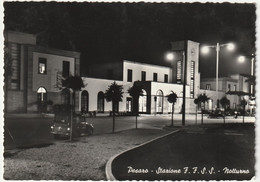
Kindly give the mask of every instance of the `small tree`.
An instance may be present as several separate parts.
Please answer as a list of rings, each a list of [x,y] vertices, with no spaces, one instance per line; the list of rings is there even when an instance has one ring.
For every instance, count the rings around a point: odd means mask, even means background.
[[[221,98],[220,103],[224,109],[224,115],[223,117],[224,121],[224,125],[225,123],[225,117],[227,105],[228,107],[230,104],[230,100],[226,98],[228,97],[224,96],[225,97]]]
[[[136,117],[136,130],[137,128],[137,119],[139,107],[139,98],[142,94],[143,96],[143,90],[142,92],[143,87],[141,86],[140,81],[135,81],[137,82],[134,82],[133,86],[128,89],[128,92],[133,99],[133,111]]]
[[[72,99],[71,116],[71,121],[70,128],[71,126],[70,133],[70,139],[72,142],[73,136],[73,115],[75,112],[75,95],[76,91],[82,90],[80,89],[84,87],[84,86],[82,78],[79,76],[74,76],[70,75],[69,77],[65,79],[63,83],[65,88],[68,88],[72,90]]]
[[[195,100],[194,98],[194,104],[196,104],[196,111],[195,115],[196,117],[195,122],[197,125],[197,113],[199,101],[197,97]]]
[[[122,102],[123,92],[123,86],[121,85],[117,85],[115,81],[109,86],[108,87],[108,88],[105,93],[105,97],[107,101],[108,102],[112,102],[112,106],[113,120],[113,126],[112,131],[114,134],[115,126],[115,108],[118,104],[121,100]]]
[[[70,76],[64,80],[63,85],[66,88],[68,88],[72,90],[72,104],[73,112],[75,112],[75,95],[76,91],[80,91],[84,86],[84,85],[83,81],[81,77],[76,75],[77,76]]]
[[[247,106],[247,102],[244,98],[240,101],[240,105],[241,105],[243,109],[242,111],[243,113],[242,112],[243,118],[243,124],[244,122],[245,108],[246,104]]]
[[[176,104],[177,98],[178,97],[176,93],[172,92],[174,93],[172,93],[169,95],[167,101],[168,99],[168,102],[172,104],[172,112],[171,123],[172,128],[173,126],[173,120],[174,106],[175,102]]]
[[[200,104],[203,103],[203,107],[205,107],[205,102],[209,100],[210,98],[204,93],[205,94],[200,94],[197,99],[198,99],[198,101]],[[203,110],[201,105],[201,116],[202,114],[201,120],[201,124],[203,124],[203,114],[204,108]]]

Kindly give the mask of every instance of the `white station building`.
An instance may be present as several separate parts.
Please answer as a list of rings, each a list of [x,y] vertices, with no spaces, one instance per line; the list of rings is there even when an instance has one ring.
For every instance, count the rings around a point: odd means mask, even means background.
[[[85,86],[82,90],[76,92],[75,110],[78,112],[84,112],[109,113],[112,109],[112,104],[105,101],[104,95],[109,86],[114,82],[123,86],[123,100],[118,105],[117,111],[121,113],[131,113],[133,110],[133,101],[127,90],[133,85],[135,81],[140,81],[143,87],[143,94],[139,99],[139,112],[149,114],[163,114],[170,113],[172,106],[167,100],[167,96],[173,92],[177,94],[178,98],[175,104],[175,113],[182,112],[183,87],[185,79],[186,111],[186,113],[194,113],[196,107],[193,100],[201,93],[205,93],[211,98],[206,105],[206,109],[213,110],[217,104],[217,98],[221,99],[225,95],[227,91],[241,91],[245,93],[252,93],[252,88],[245,75],[234,75],[227,78],[221,78],[219,82],[219,96],[216,98],[216,92],[214,87],[215,83],[215,79],[206,79],[200,80],[199,65],[199,43],[189,40],[187,41],[179,41],[171,43],[171,50],[175,56],[170,67],[148,64],[126,60],[120,62],[92,65],[88,67],[88,76],[82,77]],[[17,32],[5,31],[5,49],[6,53],[5,60],[6,67],[5,82],[5,112],[9,113],[28,112],[50,112],[48,105],[61,104],[71,104],[72,98],[71,90],[61,90],[62,84],[61,77],[67,78],[70,75],[80,75],[80,53],[71,51],[67,51],[43,47],[36,45],[36,35],[28,34]],[[228,97],[231,102],[230,107],[237,110],[241,96],[229,95]],[[255,108],[255,104],[250,103],[247,107]]]

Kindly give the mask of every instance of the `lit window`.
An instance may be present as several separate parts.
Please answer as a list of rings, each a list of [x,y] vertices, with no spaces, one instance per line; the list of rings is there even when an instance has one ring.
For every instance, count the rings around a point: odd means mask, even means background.
[[[39,58],[39,69],[38,67],[39,71],[38,69],[39,74],[46,74],[46,66],[47,62],[46,58]]]
[[[210,90],[211,89],[211,85],[210,84],[206,84],[206,90]]]
[[[127,112],[131,112],[132,110],[132,98],[128,97],[127,96],[126,107]]]

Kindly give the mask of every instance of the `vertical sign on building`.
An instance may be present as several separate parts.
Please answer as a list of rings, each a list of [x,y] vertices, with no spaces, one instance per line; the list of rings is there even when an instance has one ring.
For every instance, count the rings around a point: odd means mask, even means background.
[[[62,72],[61,71],[57,71],[56,78],[56,88],[57,88],[61,89],[62,87]]]
[[[195,77],[194,79],[195,75],[195,61],[191,61],[191,73],[190,88],[190,97],[193,98],[194,98],[194,83]]]
[[[181,83],[182,73],[182,61],[180,60],[178,61],[177,62],[177,83]]]

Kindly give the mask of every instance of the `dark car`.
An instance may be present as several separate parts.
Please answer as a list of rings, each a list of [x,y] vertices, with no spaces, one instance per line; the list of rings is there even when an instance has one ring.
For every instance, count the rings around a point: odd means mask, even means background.
[[[219,110],[214,110],[216,111],[211,111],[213,112],[209,113],[208,118],[223,118],[224,116],[223,112],[222,112]]]
[[[67,110],[62,110],[60,111],[55,113],[55,118],[54,116],[53,124],[51,127],[51,133],[55,136],[53,137],[58,138],[62,136],[70,136],[71,132],[71,119],[73,120],[72,129],[72,133],[73,137],[78,137],[84,135],[92,135],[94,131],[94,126],[86,121],[86,117],[83,116],[79,114],[72,114],[72,118],[71,116],[71,112],[67,111],[68,112],[63,112]]]

